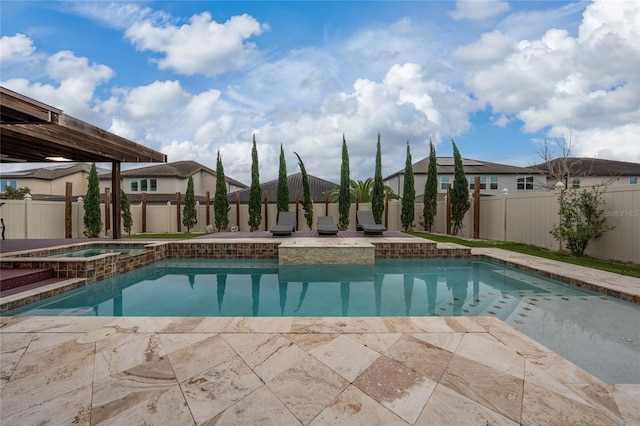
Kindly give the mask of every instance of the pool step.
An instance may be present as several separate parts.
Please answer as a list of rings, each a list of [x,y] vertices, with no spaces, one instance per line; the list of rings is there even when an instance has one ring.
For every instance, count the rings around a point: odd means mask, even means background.
[[[36,269],[0,269],[0,290],[3,291],[14,289],[28,285],[41,282],[52,278],[56,278],[54,270],[50,268],[38,268]]]

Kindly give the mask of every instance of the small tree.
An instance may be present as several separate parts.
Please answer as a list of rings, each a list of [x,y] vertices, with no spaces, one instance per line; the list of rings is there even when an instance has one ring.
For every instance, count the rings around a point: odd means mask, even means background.
[[[30,194],[30,188],[26,187],[15,189],[10,186],[6,186],[5,193],[1,194],[3,199],[18,200],[23,200],[26,194]]]
[[[339,207],[338,205],[339,214],[338,227],[340,230],[344,230],[348,229],[350,218],[349,218],[351,203],[351,194],[349,189],[350,185],[349,170],[349,159],[346,140],[343,134],[342,154],[340,189],[338,200]]]
[[[581,189],[577,188],[563,189],[558,192],[560,223],[553,225],[551,232],[555,239],[565,242],[566,246],[574,256],[582,257],[590,241],[600,238],[604,233],[614,228],[607,224],[602,207],[604,202],[602,194],[606,191],[606,187],[594,186],[589,189]]]
[[[469,185],[464,170],[461,155],[454,141],[452,139],[454,162],[454,179],[453,186],[450,192],[451,200],[451,211],[452,231],[454,235],[458,234],[463,226],[462,222],[466,213],[470,207],[469,194]]]
[[[282,144],[281,143],[281,148],[279,162],[279,172],[277,184],[277,212],[283,211],[288,212],[289,210],[289,204],[290,200],[288,183],[285,157]]]
[[[130,203],[127,196],[123,189],[120,190],[121,204],[121,210],[122,224],[125,231],[129,235],[131,235],[132,225],[133,227],[133,221],[131,212],[130,207]]]
[[[412,230],[415,213],[414,202],[415,204],[415,195],[414,176],[409,143],[407,141],[407,148],[404,174],[403,189],[402,203],[401,218],[401,223],[404,231]]]
[[[218,150],[216,172],[216,189],[214,199],[214,219],[218,232],[227,229],[229,222],[228,217],[228,213],[230,209],[225,177],[220,153]]]
[[[183,211],[183,216],[182,223],[187,229],[187,233],[191,231],[189,230],[197,224],[197,214],[195,202],[194,187],[193,181],[193,177],[190,175],[188,179],[187,187],[185,195]]]
[[[256,145],[255,134],[253,137],[252,157],[251,176],[251,182],[248,205],[249,214],[249,218],[248,222],[251,232],[257,230],[262,220],[261,200],[262,192],[259,178],[258,155]]]
[[[98,238],[103,224],[101,220],[100,203],[100,199],[99,178],[95,164],[93,162],[88,178],[88,189],[84,201],[84,215],[85,235],[89,238]]]
[[[298,154],[294,152],[294,153],[298,159],[299,166],[301,170],[302,177],[303,197],[303,208],[305,212],[305,218],[307,222],[309,229],[312,229],[313,221],[313,204],[309,181],[307,173],[303,162]]]
[[[437,213],[437,203],[438,185],[437,168],[436,151],[432,142],[430,140],[430,151],[427,176],[423,195],[424,201],[423,215],[424,221],[424,226],[427,231],[431,232],[435,217]]]
[[[371,200],[372,212],[376,223],[382,223],[382,218],[384,210],[384,185],[382,176],[381,153],[380,135],[378,132],[377,148],[375,166],[374,180],[373,187],[371,191]]]

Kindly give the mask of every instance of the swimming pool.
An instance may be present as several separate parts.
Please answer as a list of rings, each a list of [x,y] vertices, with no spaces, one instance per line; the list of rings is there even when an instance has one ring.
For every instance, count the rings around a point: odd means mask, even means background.
[[[502,320],[609,383],[640,383],[640,306],[484,260],[466,259],[379,259],[372,265],[278,265],[277,260],[222,260],[167,260],[8,312],[2,315],[174,316],[493,316]]]
[[[145,246],[128,245],[120,246],[110,246],[92,245],[88,248],[78,249],[72,249],[41,255],[41,257],[54,258],[86,258],[111,253],[119,253],[122,255],[136,254],[146,250]]]

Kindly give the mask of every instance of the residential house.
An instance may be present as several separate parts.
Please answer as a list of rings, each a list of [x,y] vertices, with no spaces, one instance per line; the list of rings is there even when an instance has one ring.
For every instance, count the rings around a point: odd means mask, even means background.
[[[640,163],[636,163],[584,157],[568,157],[566,158],[558,158],[545,163],[538,164],[532,167],[541,171],[547,174],[547,186],[552,189],[560,180],[567,187],[585,187],[599,185],[615,185],[638,184],[640,177]]]
[[[309,181],[309,185],[313,203],[321,203],[325,202],[325,197],[331,190],[335,188],[336,184],[307,174]],[[301,203],[303,199],[302,177],[302,173],[297,173],[292,175],[287,176],[290,202],[295,203],[297,198]],[[264,200],[264,192],[267,191],[267,198],[269,203],[277,203],[277,180],[273,180],[261,184],[262,191],[262,195],[261,199]],[[229,198],[230,202],[235,203],[238,196],[240,203],[248,203],[250,188],[240,190],[236,193],[229,193]]]
[[[500,195],[505,188],[510,194],[523,193],[545,189],[546,174],[539,170],[532,168],[514,166],[462,158],[463,168],[469,183],[470,191],[475,190],[475,176],[480,177],[480,189],[481,195]],[[437,157],[436,161],[437,165],[439,198],[443,198],[446,193],[447,186],[453,184],[454,176],[454,157]],[[413,164],[414,184],[418,201],[422,201],[422,196],[427,177],[429,158],[427,157]],[[403,187],[404,169],[403,169],[383,179],[386,185],[393,189],[398,195],[402,195]]]
[[[28,187],[32,196],[39,198],[45,198],[48,196],[65,196],[67,182],[72,183],[72,196],[85,196],[88,186],[88,178],[92,163],[71,163],[65,162],[46,167],[23,170],[0,172],[1,188],[1,192],[5,193],[7,185],[15,189]],[[98,169],[98,173],[110,173],[107,169]]]
[[[196,200],[203,202],[208,190],[211,201],[215,193],[216,181],[216,175],[215,171],[194,161],[179,161],[126,170],[121,171],[121,188],[127,195],[130,202],[135,203],[140,202],[142,193],[146,194],[147,203],[165,203],[169,201],[174,202],[178,192],[185,196],[189,176],[193,176],[194,190]],[[231,193],[248,187],[240,182],[225,176],[227,191]],[[106,188],[111,188],[111,172],[100,175],[100,189],[103,194]]]

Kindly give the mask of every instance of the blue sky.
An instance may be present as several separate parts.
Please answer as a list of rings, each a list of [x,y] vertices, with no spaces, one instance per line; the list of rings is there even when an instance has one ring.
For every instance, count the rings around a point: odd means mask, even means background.
[[[427,156],[429,139],[435,143],[438,156],[451,156],[453,138],[465,158],[526,166],[542,161],[539,154],[545,139],[556,149],[555,140],[570,139],[574,155],[640,162],[640,5],[632,1],[561,2],[541,1],[365,1],[89,2],[6,1],[1,2],[0,84],[58,108],[76,117],[168,154],[169,161],[192,159],[214,169],[217,150],[221,152],[226,175],[249,184],[251,139],[256,134],[262,182],[277,178],[279,147],[284,146],[289,174],[299,171],[293,152],[300,153],[309,174],[338,182],[342,134],[348,143],[352,179],[373,177],[376,136],[381,135],[384,176],[404,168],[405,144],[409,141],[414,162]]]

